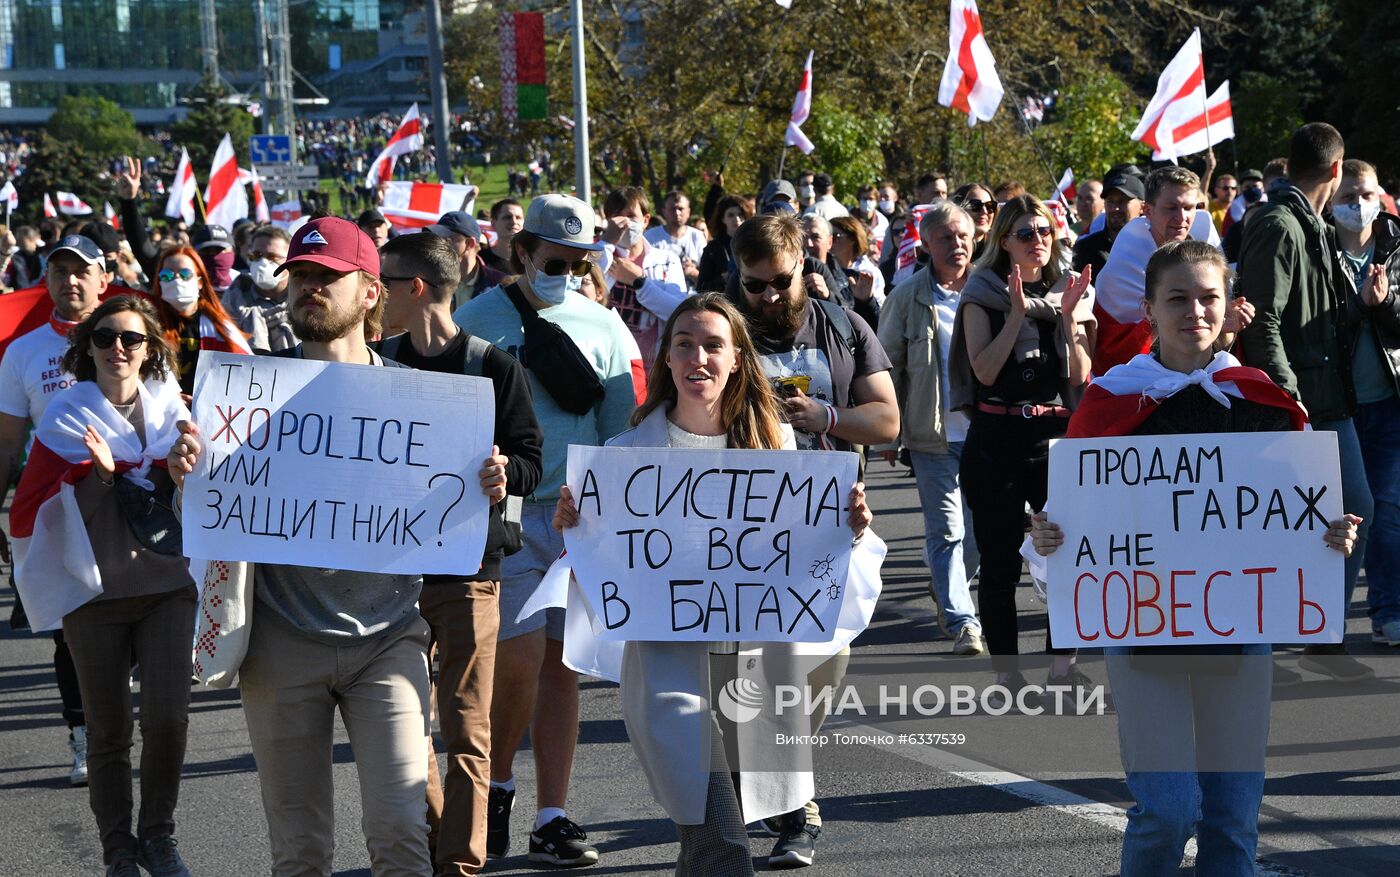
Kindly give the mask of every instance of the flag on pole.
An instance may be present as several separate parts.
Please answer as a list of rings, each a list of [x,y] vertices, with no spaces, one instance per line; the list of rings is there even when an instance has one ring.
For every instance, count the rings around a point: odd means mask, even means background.
[[[810,49],[803,70],[801,82],[795,98],[786,134],[785,145],[798,147],[804,154],[810,154],[815,147],[801,129],[801,125],[806,122],[810,114],[812,95],[812,62],[814,53]]]
[[[1207,99],[1200,31],[1195,29],[1159,77],[1157,89],[1132,135],[1133,139],[1152,147],[1155,160],[1174,160],[1178,157],[1201,151],[1233,135],[1233,121],[1230,113],[1228,83]],[[1221,127],[1220,133],[1215,130],[1217,118]]]
[[[443,213],[459,210],[474,214],[475,209],[474,198],[478,191],[476,186],[468,184],[443,184],[397,181],[389,183],[380,211],[397,231],[415,231],[437,222]]]
[[[93,208],[72,192],[57,191],[57,204],[59,212],[66,215],[93,215]]]
[[[386,143],[384,148],[371,166],[366,181],[366,187],[372,190],[377,188],[380,183],[391,180],[397,157],[422,150],[424,142],[418,104],[414,102],[403,118],[398,128]]]
[[[0,199],[4,199],[6,206],[8,212],[12,212],[18,207],[19,201],[17,191],[11,179],[0,189]]]
[[[776,4],[785,9],[790,9],[791,7],[792,0],[775,0]]]
[[[49,194],[45,191],[43,205],[43,214],[45,218],[55,218],[59,215]]]
[[[113,229],[120,231],[121,225],[119,216],[109,202],[104,201],[104,218]]]
[[[1073,202],[1077,197],[1077,189],[1073,172],[1071,168],[1067,168],[1058,182],[1053,200],[1059,200],[1067,207],[1071,206]]]
[[[191,161],[186,150],[182,147],[181,156],[169,192],[165,213],[166,217],[183,219],[187,224],[193,224],[196,218],[195,203],[197,191],[197,184]]]
[[[939,90],[938,103],[968,114],[968,126],[974,126],[978,120],[990,122],[1004,94],[991,52],[986,40],[975,0],[950,0],[949,53]]]
[[[501,14],[499,20],[503,112],[508,121],[525,120],[542,120],[547,118],[547,96],[543,14],[538,12],[507,12]]]
[[[253,198],[253,218],[260,224],[270,222],[270,214],[261,184],[261,180],[255,165],[251,170],[239,169],[240,182],[252,186]]]
[[[230,230],[234,222],[248,216],[249,207],[246,189],[240,174],[230,135],[226,133],[215,153],[204,197],[206,222],[211,225],[218,225]]]

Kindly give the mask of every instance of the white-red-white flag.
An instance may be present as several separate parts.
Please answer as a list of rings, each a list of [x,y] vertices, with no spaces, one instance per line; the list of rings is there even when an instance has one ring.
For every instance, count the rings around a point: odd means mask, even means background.
[[[49,194],[45,191],[43,203],[43,214],[45,218],[56,218],[58,214],[54,204]]]
[[[804,66],[801,82],[795,98],[785,140],[786,146],[795,146],[805,154],[809,154],[814,150],[814,145],[801,129],[801,125],[805,123],[810,115],[812,95],[812,64],[814,52],[810,50]]]
[[[104,201],[104,219],[116,230],[121,231],[121,224],[119,216],[112,206],[109,202]]]
[[[1153,148],[1154,158],[1174,160],[1181,152],[1174,138],[1177,128],[1204,114],[1207,106],[1203,59],[1199,29],[1195,29],[1159,77],[1157,89],[1131,137]]]
[[[1077,197],[1077,189],[1072,168],[1067,168],[1058,182],[1053,200],[1058,200],[1069,207]]]
[[[198,187],[191,161],[186,150],[182,147],[181,155],[169,192],[165,213],[166,217],[183,219],[187,224],[194,224],[196,217],[195,203]]]
[[[261,180],[255,166],[250,170],[239,168],[240,181],[246,185],[251,186],[253,195],[252,217],[260,224],[270,222],[270,213],[262,187]]]
[[[226,133],[215,153],[205,194],[205,206],[206,222],[211,225],[218,225],[230,230],[235,222],[248,216],[249,206],[247,194],[232,144],[230,135]]]
[[[418,105],[415,101],[403,118],[397,130],[387,142],[383,150],[371,165],[366,181],[366,186],[371,189],[377,188],[380,183],[391,180],[395,163],[398,156],[422,150],[424,142]]]
[[[1192,107],[1184,102],[1164,115],[1164,124],[1171,124],[1172,151],[1154,151],[1153,158],[1157,160],[1169,160],[1205,151],[1210,147],[1235,136],[1228,79],[1206,100],[1205,106]]]
[[[12,180],[8,180],[0,190],[0,197],[4,202],[8,211],[11,212],[18,208],[19,200],[17,192]]]
[[[380,211],[395,229],[401,232],[415,230],[436,223],[441,215],[447,212],[460,210],[473,214],[478,187],[468,184],[446,184],[393,181],[388,183]]]
[[[94,212],[93,208],[72,192],[66,192],[59,190],[57,194],[57,206],[60,213],[67,215],[90,215]]]
[[[896,256],[896,265],[892,283],[898,284],[913,274],[917,269],[917,254],[915,250],[922,247],[918,229],[924,215],[932,208],[932,204],[918,204],[908,211],[905,230],[898,244]]]
[[[302,207],[299,198],[272,205],[269,212],[271,223],[285,229],[289,228],[292,224],[302,217]]]
[[[974,126],[977,121],[991,121],[1004,93],[984,32],[975,0],[950,0],[949,52],[939,89],[938,103],[968,114],[968,126]]]

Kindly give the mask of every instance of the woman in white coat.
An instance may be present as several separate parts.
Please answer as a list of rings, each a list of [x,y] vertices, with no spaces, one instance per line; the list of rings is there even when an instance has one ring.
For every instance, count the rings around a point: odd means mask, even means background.
[[[622,667],[622,708],[630,739],[658,802],[677,825],[681,845],[676,874],[710,877],[753,874],[744,817],[750,821],[791,811],[811,797],[811,772],[774,770],[770,763],[763,772],[745,773],[741,766],[727,764],[722,737],[710,707],[710,654],[723,644],[701,642],[627,642]],[[779,401],[764,375],[743,316],[721,293],[704,293],[687,298],[670,317],[662,333],[660,352],[649,374],[647,400],[632,416],[633,427],[607,443],[611,446],[776,449],[794,447],[791,429],[781,421]],[[759,666],[763,684],[802,679],[811,666],[805,666],[791,643],[762,646],[762,661],[750,662],[748,644],[742,646],[746,666]],[[858,538],[872,521],[861,483],[851,493],[849,523]],[[578,511],[566,486],[561,492],[554,525],[561,530],[577,525]],[[739,767],[746,813],[741,814],[730,767]]]

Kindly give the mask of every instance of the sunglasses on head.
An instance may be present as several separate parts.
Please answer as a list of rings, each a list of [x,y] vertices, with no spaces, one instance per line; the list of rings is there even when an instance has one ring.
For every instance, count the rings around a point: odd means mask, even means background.
[[[577,277],[583,277],[589,274],[593,263],[586,258],[578,260],[548,259],[542,265],[537,266],[543,274],[551,276],[558,276],[569,273]]]
[[[189,268],[182,268],[177,270],[165,269],[159,272],[158,279],[162,282],[170,282],[178,278],[178,279],[187,281],[192,279],[196,276],[194,270]]]
[[[976,199],[965,199],[959,203],[964,209],[970,213],[975,213],[984,212],[990,214],[995,214],[998,205],[996,201],[992,200],[984,201]]]
[[[1047,239],[1051,237],[1053,233],[1052,227],[1048,226],[1035,226],[1037,227],[1019,229],[1013,233],[1014,238],[1022,243],[1031,243],[1037,236],[1043,239]]]
[[[133,331],[126,331],[118,332],[109,328],[100,328],[93,331],[91,335],[92,344],[100,349],[110,349],[119,338],[125,349],[130,350],[141,346],[148,340],[147,335]]]
[[[764,280],[756,278],[741,278],[741,284],[746,291],[751,294],[760,294],[770,287],[780,291],[786,290],[790,287],[797,272],[795,270],[787,274],[775,276],[770,280]]]

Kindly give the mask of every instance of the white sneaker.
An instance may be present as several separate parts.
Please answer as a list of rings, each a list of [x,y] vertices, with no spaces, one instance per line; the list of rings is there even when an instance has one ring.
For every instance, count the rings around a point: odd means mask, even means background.
[[[72,755],[72,764],[70,772],[70,785],[75,786],[82,786],[88,784],[87,750],[86,730],[84,725],[71,728],[69,744]]]
[[[964,656],[974,656],[984,654],[985,648],[981,631],[969,625],[964,626],[957,634],[953,650],[953,655]]]

